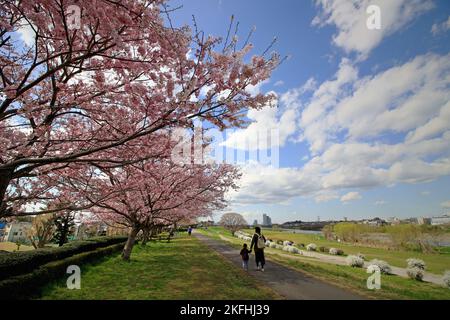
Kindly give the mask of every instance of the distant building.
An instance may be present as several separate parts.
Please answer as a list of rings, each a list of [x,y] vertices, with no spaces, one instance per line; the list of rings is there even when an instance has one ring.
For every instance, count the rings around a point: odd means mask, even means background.
[[[212,220],[208,220],[204,221],[200,221],[198,225],[200,227],[209,227],[214,225],[214,221]]]
[[[401,220],[401,223],[406,224],[416,224],[418,223],[418,219],[414,217],[413,218],[409,218]]]
[[[6,223],[0,221],[0,241],[2,241],[4,235],[6,224]]]
[[[373,226],[382,226],[388,223],[384,220],[377,217],[376,218],[363,220],[362,223],[365,224]]]
[[[262,225],[265,226],[272,226],[272,222],[270,217],[268,215],[264,214],[263,215],[263,221]]]
[[[29,242],[29,240],[27,236],[27,231],[32,227],[32,223],[30,222],[10,222],[12,223],[8,223],[4,229],[3,236],[3,241],[14,242],[19,242],[17,241],[25,242]]]
[[[257,226],[258,224],[258,222],[256,218],[253,223],[253,226]]]
[[[431,218],[431,225],[437,225],[450,224],[450,216],[449,214],[445,214],[441,216],[436,216]]]
[[[390,217],[392,218],[388,218],[387,222],[393,225],[401,224],[400,223],[400,219],[396,217]]]
[[[420,225],[431,225],[432,219],[430,218],[424,217],[421,217],[417,218],[417,223]]]

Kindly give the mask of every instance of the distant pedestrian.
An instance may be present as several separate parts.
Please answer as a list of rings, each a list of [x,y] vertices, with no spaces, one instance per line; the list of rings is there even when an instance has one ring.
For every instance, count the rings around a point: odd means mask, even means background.
[[[192,232],[192,228],[190,225],[188,228],[188,234],[190,237]]]
[[[257,270],[265,271],[264,270],[265,261],[264,252],[265,244],[266,240],[264,236],[261,234],[261,230],[260,227],[255,227],[255,233],[252,238],[250,249],[250,253],[254,247],[256,266],[257,264]]]
[[[240,252],[241,258],[242,256],[242,265],[244,270],[248,271],[248,264],[250,251],[247,248],[247,243],[246,245],[244,242],[243,247]]]

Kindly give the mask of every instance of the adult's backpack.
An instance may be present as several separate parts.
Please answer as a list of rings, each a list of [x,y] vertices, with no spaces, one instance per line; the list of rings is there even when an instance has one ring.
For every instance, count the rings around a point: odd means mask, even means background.
[[[265,241],[262,235],[255,234],[258,236],[257,245],[258,248],[261,249],[265,248]]]

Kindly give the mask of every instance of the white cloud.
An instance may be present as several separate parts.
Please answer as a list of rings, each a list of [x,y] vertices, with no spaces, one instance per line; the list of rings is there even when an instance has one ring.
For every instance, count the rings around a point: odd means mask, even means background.
[[[270,79],[265,79],[267,80],[262,81],[255,85],[249,85],[246,87],[246,91],[252,95],[252,96],[256,96],[257,94],[261,93],[261,89],[262,87],[270,82]]]
[[[298,162],[300,167],[292,168],[276,168],[260,166],[245,166],[241,189],[234,197],[241,203],[279,203],[295,197],[308,197],[320,202],[337,199],[337,192],[350,189],[357,190],[381,186],[391,186],[401,183],[417,183],[428,182],[450,174],[450,122],[448,117],[450,96],[450,55],[443,56],[428,54],[370,76],[359,78],[357,69],[347,60],[343,60],[334,78],[314,87],[311,98],[305,99],[303,87],[289,91],[280,98],[286,106],[290,106],[299,113],[298,125],[301,129],[301,138],[310,148],[310,157]]]
[[[344,195],[340,198],[341,202],[345,202],[344,203],[353,201],[357,200],[362,199],[362,196],[357,192],[350,192]]]
[[[450,200],[448,201],[446,201],[441,203],[441,207],[445,208],[446,209],[450,209]]]
[[[282,86],[284,85],[284,81],[280,80],[279,80],[275,82],[274,85],[275,87]]]
[[[446,31],[450,30],[450,15],[447,20],[441,23],[437,23],[433,24],[431,31],[434,36],[437,36],[438,34],[448,32]]]
[[[17,30],[22,40],[26,45],[31,46],[34,44],[35,40],[35,32],[34,32],[32,27],[31,26],[28,22],[24,21],[18,29],[19,30]]]
[[[429,191],[422,191],[421,194],[423,196],[427,196],[431,194],[431,192]]]
[[[433,0],[357,0],[349,1],[335,0],[316,0],[316,5],[322,9],[312,22],[314,26],[334,25],[338,30],[333,39],[333,43],[347,52],[357,52],[361,58],[365,58],[384,38],[396,32],[412,21],[418,16],[434,7]],[[381,30],[368,30],[366,23],[369,16],[366,12],[368,5],[376,5],[380,7],[381,13]]]
[[[314,200],[318,203],[324,202],[328,202],[332,200],[339,199],[339,196],[337,192],[333,191],[323,190],[324,191],[320,191],[314,196]]]
[[[296,108],[290,106],[282,109],[278,107],[278,101],[274,101],[274,103],[259,110],[252,109],[248,111],[247,116],[252,123],[247,128],[238,130],[230,134],[223,145],[229,148],[244,150],[263,150],[271,148],[276,148],[284,146],[290,136],[296,132],[297,128],[297,120],[298,114]]]
[[[387,202],[383,200],[378,200],[373,203],[377,206],[379,206],[387,204]]]

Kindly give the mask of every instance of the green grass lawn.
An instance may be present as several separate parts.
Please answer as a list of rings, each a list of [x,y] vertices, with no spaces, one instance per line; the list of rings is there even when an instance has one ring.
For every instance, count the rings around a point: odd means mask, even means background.
[[[267,249],[267,258],[325,281],[348,289],[373,299],[403,299],[450,300],[450,289],[429,283],[421,282],[393,275],[381,275],[381,290],[373,291],[367,289],[366,282],[369,275],[365,269],[331,264],[323,262],[313,258],[296,255],[274,249]],[[220,227],[213,227],[206,230],[202,230],[199,232],[222,241],[221,235],[229,239],[228,243],[237,248],[241,246],[242,240],[232,237],[230,232]],[[267,230],[263,233],[268,234]],[[292,258],[286,257],[291,255]]]
[[[450,300],[450,290],[430,283],[421,282],[393,275],[381,275],[381,289],[373,291],[367,289],[366,281],[369,275],[365,269],[346,266],[336,265],[305,259],[295,259],[295,260],[276,255],[271,255],[272,260],[276,261],[295,269],[309,274],[323,280],[349,289],[371,298],[377,299],[420,300]]]
[[[81,290],[70,290],[65,287],[65,278],[59,282],[48,285],[43,292],[42,299],[162,299],[186,299],[190,300],[207,299],[278,299],[277,294],[270,289],[262,286],[252,278],[206,246],[194,237],[180,236],[169,243],[163,242],[151,242],[146,246],[136,245],[133,250],[130,262],[122,261],[119,255],[108,257],[94,264],[81,266]]]
[[[273,231],[269,229],[263,229],[263,234],[268,238],[275,240],[287,240],[292,241],[297,245],[301,243],[305,244],[314,243],[319,247],[324,246],[328,248],[332,247],[342,249],[346,255],[361,253],[365,255],[367,260],[376,259],[374,258],[384,260],[393,266],[405,268],[406,266],[406,259],[411,258],[418,258],[424,260],[427,266],[427,271],[438,274],[443,274],[446,270],[450,270],[450,252],[447,250],[443,250],[439,253],[428,254],[414,251],[396,250],[389,250],[381,248],[376,248],[364,246],[362,245],[344,244],[334,241],[327,240],[323,236],[319,235],[304,234],[296,233],[296,234],[280,231]],[[252,234],[255,231],[252,229],[244,229],[245,232]]]
[[[0,250],[2,250],[12,252],[17,250],[17,244],[12,242],[0,242]],[[21,244],[23,245],[20,245],[20,250],[18,251],[27,251],[35,249],[31,246],[25,245]]]

